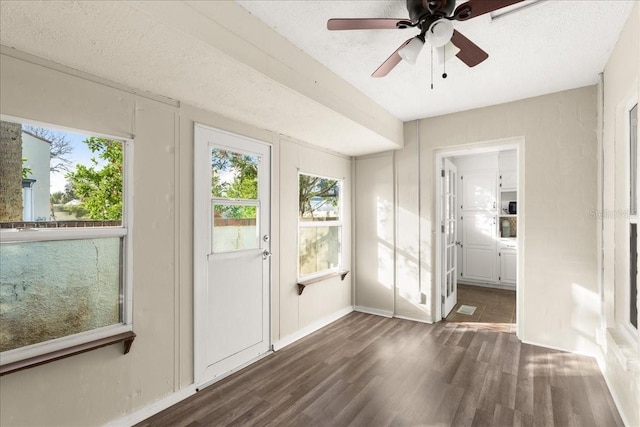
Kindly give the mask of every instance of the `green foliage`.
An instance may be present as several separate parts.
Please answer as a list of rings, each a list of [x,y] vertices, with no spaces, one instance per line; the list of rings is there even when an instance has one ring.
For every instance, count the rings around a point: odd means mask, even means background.
[[[102,138],[90,137],[84,141],[92,153],[97,153],[99,159],[106,163],[102,168],[98,168],[99,164],[95,157],[91,159],[92,165],[88,166],[80,164],[76,165],[76,170],[66,175],[70,184],[64,189],[68,193],[74,193],[83,203],[82,207],[86,212],[88,218],[98,220],[122,220],[123,200],[123,142]]]
[[[27,179],[29,175],[33,174],[32,173],[32,169],[27,166],[23,166],[22,169],[22,179]],[[22,160],[23,165],[28,159],[23,157]]]
[[[300,174],[299,179],[299,217],[313,220],[314,221],[320,221],[329,219],[314,215],[314,211],[318,211],[327,205],[337,208],[339,201],[339,181],[310,175]]]
[[[212,152],[212,160],[211,164],[212,170],[212,196],[219,198],[246,199],[256,200],[258,196],[258,158],[251,156],[222,150],[214,149]],[[226,207],[216,206],[216,214],[223,217],[240,219],[245,218],[255,218],[255,207],[241,206],[230,206]]]

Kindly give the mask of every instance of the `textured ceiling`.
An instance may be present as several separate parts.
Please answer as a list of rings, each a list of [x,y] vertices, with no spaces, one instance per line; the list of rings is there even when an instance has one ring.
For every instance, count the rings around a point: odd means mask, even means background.
[[[441,78],[442,68],[438,66],[434,72],[434,90],[430,89],[430,49],[425,45],[415,67],[402,62],[385,78],[371,78],[370,74],[403,42],[417,33],[416,29],[390,30],[327,31],[325,22],[330,18],[408,18],[404,0],[348,1],[238,0],[238,3],[300,48],[382,106],[393,115],[405,121],[486,106],[594,84],[603,69],[633,6],[633,1],[589,1],[547,0],[494,20],[487,14],[465,22],[455,22],[455,28],[489,53],[489,59],[473,68],[468,68],[456,58],[446,63],[447,80]]]
[[[596,83],[634,2],[548,0],[492,22],[487,15],[456,24],[456,28],[489,53],[489,59],[471,70],[455,58],[447,63],[448,79],[440,79],[441,70],[435,70],[435,89],[429,89],[429,51],[424,49],[415,67],[402,62],[386,78],[374,79],[369,75],[405,40],[415,35],[416,29],[327,32],[326,21],[332,17],[407,17],[404,0],[301,1],[297,0],[221,1],[0,1],[0,44],[140,90],[168,97],[246,123],[348,155],[359,155],[398,148],[402,145],[402,121],[406,121],[530,97]]]
[[[239,35],[218,22],[215,18],[195,9],[209,6],[229,13],[233,18],[228,19],[233,25],[274,33],[233,2],[131,2],[109,1],[4,1],[0,1],[0,44],[33,55],[140,90],[170,98],[249,124],[348,155],[358,155],[397,148],[402,144],[402,124],[368,99],[346,84],[369,115],[378,109],[396,123],[398,137],[390,137],[372,125],[366,126],[340,111],[340,96],[329,98],[335,104],[330,108],[313,98],[291,88],[285,81],[300,81],[293,68],[272,56],[264,54]],[[274,74],[289,74],[279,79],[260,72],[233,56],[234,52],[255,59]],[[309,58],[310,62],[324,71],[324,75],[339,79]],[[279,36],[274,41],[291,46],[286,40]],[[286,51],[286,47],[278,46],[279,51]],[[373,108],[366,108],[369,102]]]

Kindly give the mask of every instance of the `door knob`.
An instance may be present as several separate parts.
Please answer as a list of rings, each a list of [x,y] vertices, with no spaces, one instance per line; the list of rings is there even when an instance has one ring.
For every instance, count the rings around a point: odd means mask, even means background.
[[[268,249],[265,249],[262,254],[263,260],[265,260],[269,258],[272,254]]]

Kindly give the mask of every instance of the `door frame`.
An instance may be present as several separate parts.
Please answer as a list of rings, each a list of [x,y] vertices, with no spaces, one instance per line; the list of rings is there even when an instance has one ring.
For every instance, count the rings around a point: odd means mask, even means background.
[[[435,257],[435,281],[433,287],[433,293],[435,305],[435,315],[434,322],[442,321],[441,287],[442,273],[442,237],[439,231],[442,220],[442,189],[440,184],[442,163],[444,158],[465,155],[482,154],[511,149],[516,149],[518,181],[517,188],[518,194],[517,259],[516,308],[517,312],[516,321],[516,333],[519,338],[523,334],[525,321],[524,314],[525,280],[524,244],[525,238],[525,161],[525,136],[458,145],[434,151],[433,164],[433,207],[435,207],[435,219],[433,228],[436,232],[434,241]]]
[[[267,299],[266,308],[268,351],[255,359],[248,362],[212,379],[204,377],[204,371],[200,369],[203,362],[205,343],[201,340],[205,339],[203,320],[206,298],[205,290],[197,283],[206,284],[207,261],[196,255],[207,247],[209,239],[196,238],[197,224],[209,222],[209,215],[210,203],[206,203],[203,197],[197,196],[206,190],[202,187],[210,188],[209,184],[202,183],[199,178],[208,171],[203,162],[198,161],[203,149],[207,152],[208,144],[205,148],[198,146],[199,141],[196,140],[197,128],[215,132],[224,136],[240,139],[265,146],[269,148],[268,175],[269,186],[268,190],[269,198],[268,207],[264,208],[270,213],[267,233],[270,237],[270,251],[273,252],[273,237],[271,233],[274,228],[273,195],[273,167],[274,163],[273,154],[273,144],[196,122],[193,123],[193,205],[194,209],[193,216],[194,223],[192,232],[193,242],[193,359],[193,381],[198,391],[249,365],[273,352],[272,304],[273,296],[272,288],[273,284],[273,256],[270,257],[270,266],[268,274]],[[221,141],[220,145],[230,145]],[[264,230],[259,234],[265,234]]]

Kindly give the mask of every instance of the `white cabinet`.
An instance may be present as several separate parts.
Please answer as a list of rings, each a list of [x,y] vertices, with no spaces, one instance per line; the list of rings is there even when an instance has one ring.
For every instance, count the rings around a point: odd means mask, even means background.
[[[496,279],[496,215],[492,212],[472,211],[462,212],[462,277],[474,280],[494,282]]]
[[[501,191],[517,191],[517,171],[501,171],[499,181],[500,179],[500,187]]]
[[[499,252],[500,266],[500,271],[499,282],[507,284],[516,284],[517,278],[517,252],[515,248],[508,248],[502,247]]]
[[[513,288],[517,280],[517,250],[516,239],[501,239],[500,221],[505,218],[509,221],[510,229],[509,236],[516,237],[517,217],[508,213],[509,202],[518,201],[517,186],[518,180],[516,156],[515,150],[508,150],[496,155],[463,156],[457,160],[459,178],[459,208],[458,223],[461,246],[458,253],[458,266],[461,280],[471,284],[495,285]]]
[[[497,175],[496,171],[475,171],[473,172],[461,173],[461,189],[462,196],[461,205],[461,209],[475,211],[479,210],[486,211],[495,211],[497,206]]]

